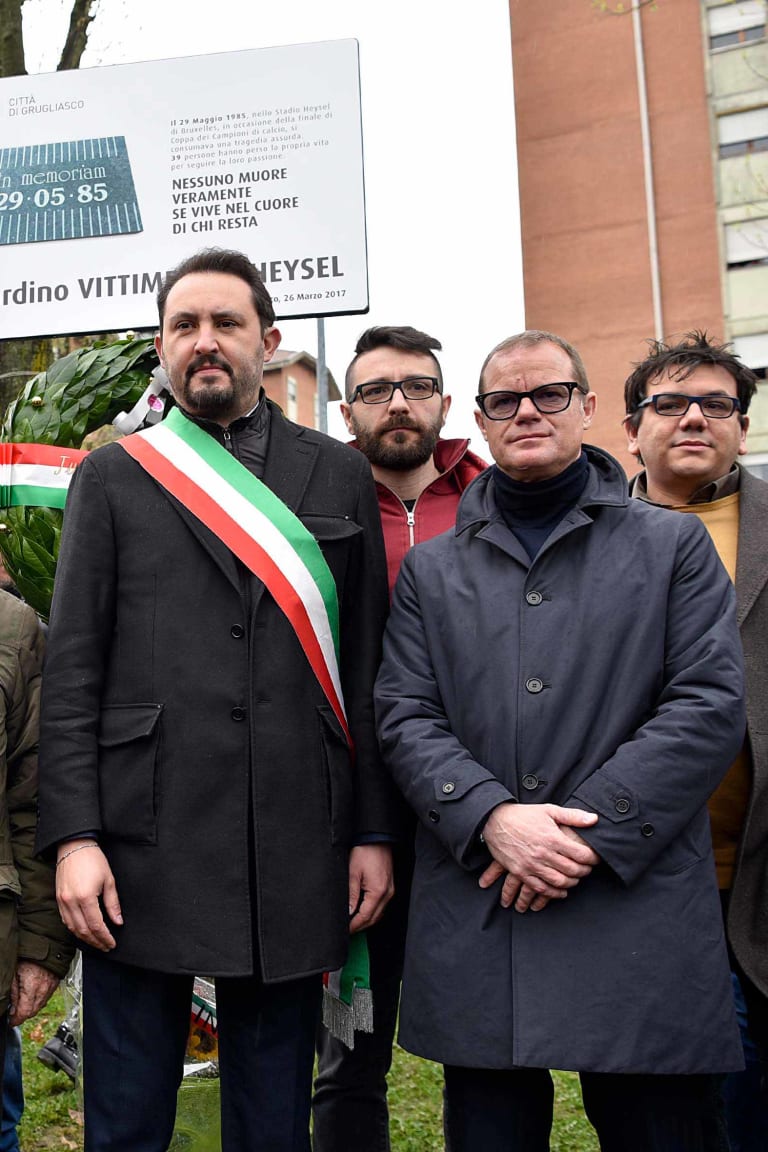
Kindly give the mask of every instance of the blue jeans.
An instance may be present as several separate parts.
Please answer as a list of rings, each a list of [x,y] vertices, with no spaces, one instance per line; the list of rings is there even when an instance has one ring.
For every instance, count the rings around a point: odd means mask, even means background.
[[[17,1127],[24,1110],[24,1098],[22,1076],[21,1036],[18,1028],[11,1028],[4,1024],[6,1031],[5,1057],[3,1067],[2,1090],[2,1116],[0,1122],[0,1152],[19,1152],[19,1144]]]

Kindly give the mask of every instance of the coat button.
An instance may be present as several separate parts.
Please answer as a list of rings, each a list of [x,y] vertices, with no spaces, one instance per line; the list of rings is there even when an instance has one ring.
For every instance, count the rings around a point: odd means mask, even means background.
[[[231,627],[231,637],[238,639],[242,638],[245,634],[245,630],[243,626],[239,624],[236,624]]]
[[[236,707],[232,709],[231,718],[235,721],[241,721],[245,720],[246,716],[246,709],[242,707]]]
[[[534,606],[541,605],[543,598],[542,594],[537,591],[529,591],[526,595],[526,600],[529,605]]]
[[[454,792],[455,788],[455,783],[448,781],[450,782],[445,782],[442,786],[442,792],[445,794],[450,794]]]
[[[618,813],[622,814],[626,814],[630,809],[630,802],[625,798],[621,798],[616,801],[615,805],[615,809]]]
[[[526,680],[525,687],[529,693],[536,694],[542,691],[544,686],[543,681],[535,676]]]
[[[525,774],[522,779],[522,784],[525,789],[530,790],[534,790],[538,787],[539,783],[538,777],[533,774]]]
[[[648,823],[641,824],[640,830],[643,836],[648,837],[652,836],[655,830],[652,824]]]
[[[428,816],[429,820],[434,823],[439,823],[440,819],[439,813],[433,810],[428,810]]]

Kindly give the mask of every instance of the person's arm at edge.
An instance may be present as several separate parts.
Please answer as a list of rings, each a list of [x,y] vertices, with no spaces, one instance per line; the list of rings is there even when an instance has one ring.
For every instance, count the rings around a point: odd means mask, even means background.
[[[742,651],[736,622],[734,589],[703,524],[693,516],[676,516],[678,542],[675,569],[669,592],[666,626],[666,662],[664,682],[654,714],[576,789],[565,805],[599,813],[599,824],[580,833],[584,839],[627,885],[633,882],[662,853],[702,807],[730,767],[742,743],[745,725]],[[617,798],[625,810],[617,813]]]
[[[10,991],[9,1024],[16,1026],[37,1013],[51,996],[66,973],[74,953],[74,942],[61,921],[55,901],[54,872],[50,862],[35,856],[34,843],[37,814],[37,761],[40,679],[44,643],[42,630],[33,611],[25,607],[19,617],[18,649],[7,654],[15,665],[15,676],[6,719],[7,795],[12,853],[21,891],[18,906],[19,943],[16,970]]]

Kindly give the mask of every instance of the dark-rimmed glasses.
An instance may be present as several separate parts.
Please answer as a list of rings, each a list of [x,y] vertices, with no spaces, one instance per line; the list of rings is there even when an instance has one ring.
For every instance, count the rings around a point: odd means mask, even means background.
[[[642,401],[637,405],[636,412],[647,406],[652,406],[656,413],[663,416],[680,417],[686,414],[693,403],[697,404],[705,418],[725,419],[742,410],[739,399],[725,395],[690,396],[686,394],[670,393],[660,393]]]
[[[366,404],[382,404],[390,402],[396,389],[401,391],[402,395],[409,401],[427,400],[440,390],[439,380],[431,376],[413,376],[400,381],[373,381],[357,385],[348,403],[352,403],[359,398]]]
[[[476,402],[484,415],[491,420],[506,420],[515,416],[524,397],[530,399],[536,409],[543,414],[552,414],[566,410],[570,405],[573,391],[579,387],[575,382],[558,382],[538,386],[526,392],[503,390],[484,393],[475,397]]]

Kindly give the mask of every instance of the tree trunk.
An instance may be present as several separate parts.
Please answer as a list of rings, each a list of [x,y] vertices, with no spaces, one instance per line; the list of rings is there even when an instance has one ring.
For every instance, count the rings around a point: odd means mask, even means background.
[[[0,77],[26,74],[22,30],[22,22],[21,9],[23,0],[0,0]]]
[[[0,415],[23,386],[29,374],[46,369],[56,356],[52,340],[41,338],[0,340]],[[23,0],[0,0],[0,77],[26,74],[21,11]],[[86,45],[89,27],[95,15],[96,0],[73,0],[68,35],[57,70],[77,68]],[[16,287],[7,283],[5,287]]]
[[[57,70],[77,69],[86,46],[89,27],[95,16],[96,0],[73,0],[69,29],[66,41]]]

